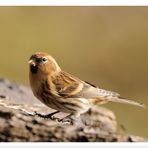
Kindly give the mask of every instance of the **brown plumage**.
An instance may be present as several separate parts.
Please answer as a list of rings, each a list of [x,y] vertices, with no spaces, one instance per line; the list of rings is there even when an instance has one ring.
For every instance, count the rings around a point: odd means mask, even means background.
[[[67,113],[70,113],[71,115],[80,116],[80,114],[84,113],[94,105],[98,105],[106,103],[111,101],[114,102],[125,103],[142,107],[144,107],[144,105],[134,101],[123,98],[117,93],[110,91],[104,90],[97,87],[90,83],[83,81],[76,77],[68,73],[61,70],[61,69],[53,57],[46,53],[40,52],[39,52],[32,55],[29,61],[30,69],[29,75],[31,88],[35,96],[43,103],[51,108],[55,109],[55,110]]]

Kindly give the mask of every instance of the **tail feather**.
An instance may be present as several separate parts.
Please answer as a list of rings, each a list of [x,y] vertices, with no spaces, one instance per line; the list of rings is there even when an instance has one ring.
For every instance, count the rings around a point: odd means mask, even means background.
[[[135,101],[131,100],[118,96],[119,97],[108,97],[108,101],[121,103],[133,105],[145,108],[145,105]]]

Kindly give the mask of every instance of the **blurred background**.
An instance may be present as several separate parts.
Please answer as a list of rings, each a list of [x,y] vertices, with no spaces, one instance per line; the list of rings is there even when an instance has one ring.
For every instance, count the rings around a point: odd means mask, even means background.
[[[92,83],[102,88],[118,92],[123,96],[145,103],[148,107],[148,7],[0,7],[0,77],[7,78],[14,82],[29,85],[28,74],[28,66],[27,61],[32,54],[37,51],[42,51],[47,52],[54,56],[62,69],[82,79]],[[118,123],[123,125],[128,133],[140,136],[148,137],[148,109],[142,109],[137,107],[121,104],[110,103],[104,106],[112,110],[116,115]]]

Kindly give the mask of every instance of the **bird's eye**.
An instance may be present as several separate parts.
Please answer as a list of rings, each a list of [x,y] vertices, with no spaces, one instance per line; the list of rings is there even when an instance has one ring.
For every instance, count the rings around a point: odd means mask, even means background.
[[[42,60],[43,62],[47,61],[47,58],[43,58]]]

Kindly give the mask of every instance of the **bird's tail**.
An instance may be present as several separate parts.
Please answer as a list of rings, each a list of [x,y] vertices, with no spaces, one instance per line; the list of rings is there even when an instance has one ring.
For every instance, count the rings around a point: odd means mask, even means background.
[[[118,96],[119,97],[115,97],[109,96],[111,97],[107,97],[108,101],[113,102],[121,103],[133,105],[145,108],[145,105],[141,103],[131,100]]]

